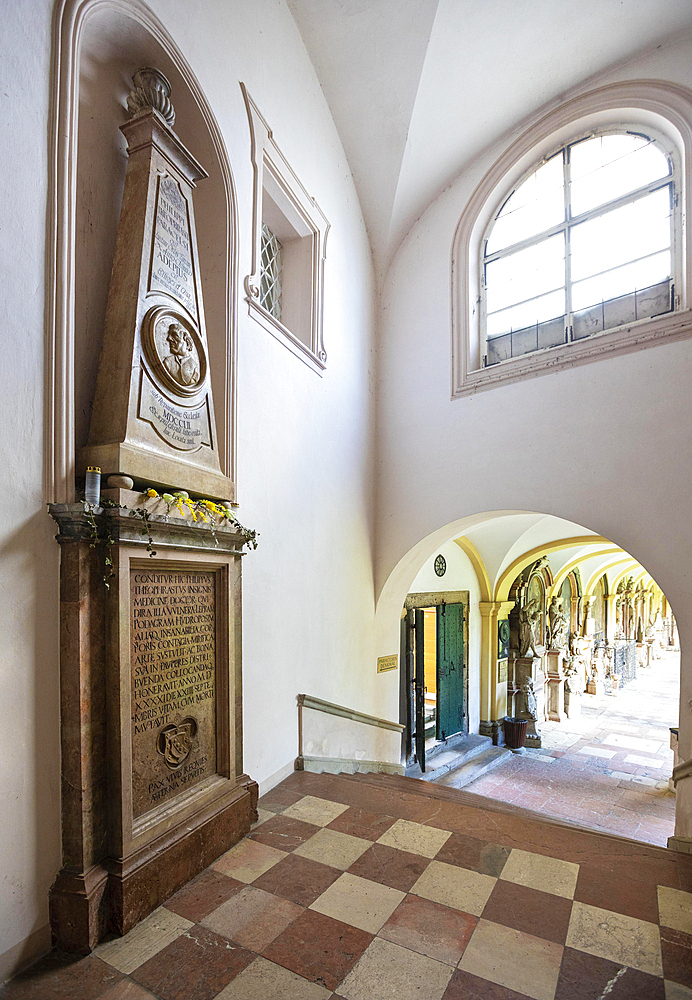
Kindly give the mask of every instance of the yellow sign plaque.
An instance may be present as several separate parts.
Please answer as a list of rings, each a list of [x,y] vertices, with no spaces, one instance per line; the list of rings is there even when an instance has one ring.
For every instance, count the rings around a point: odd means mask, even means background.
[[[377,671],[378,673],[396,669],[398,664],[398,655],[396,654],[387,656],[379,657],[377,661]]]

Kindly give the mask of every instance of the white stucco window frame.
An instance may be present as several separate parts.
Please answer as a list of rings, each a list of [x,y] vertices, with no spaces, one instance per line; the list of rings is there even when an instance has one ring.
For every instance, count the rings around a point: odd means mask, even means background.
[[[243,84],[240,83],[250,122],[253,175],[253,213],[251,270],[244,280],[249,315],[320,376],[326,368],[327,356],[323,339],[324,268],[327,237],[330,225],[315,199],[309,195],[276,143],[272,131]],[[284,281],[282,294],[284,305],[281,321],[260,304],[261,250],[262,224],[267,212],[267,204],[271,207],[271,231],[276,232],[276,219],[291,238],[281,237]]]
[[[540,116],[502,153],[480,181],[464,209],[455,232],[452,250],[451,290],[452,294],[452,399],[483,390],[672,341],[692,337],[692,251],[689,222],[692,218],[692,91],[659,81],[629,81],[606,86],[572,98]],[[677,190],[682,215],[678,230],[678,266],[676,270],[676,311],[651,319],[644,319],[567,344],[532,352],[483,369],[484,338],[481,322],[482,241],[502,200],[526,173],[549,152],[592,130],[637,125],[664,135],[676,151],[680,166]]]

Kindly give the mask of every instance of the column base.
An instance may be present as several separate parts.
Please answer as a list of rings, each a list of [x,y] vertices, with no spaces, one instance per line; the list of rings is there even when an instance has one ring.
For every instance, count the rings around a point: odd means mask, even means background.
[[[243,774],[230,799],[225,796],[219,808],[200,817],[198,823],[188,821],[125,859],[108,858],[101,864],[83,873],[62,871],[50,892],[50,914],[52,938],[55,946],[67,952],[89,953],[108,932],[123,935],[247,834],[257,815],[258,784]]]
[[[479,734],[491,737],[494,746],[505,746],[504,732],[502,720],[481,720],[479,726]]]
[[[673,850],[684,853],[692,854],[692,838],[681,837],[677,836],[670,836],[667,841],[667,848]]]

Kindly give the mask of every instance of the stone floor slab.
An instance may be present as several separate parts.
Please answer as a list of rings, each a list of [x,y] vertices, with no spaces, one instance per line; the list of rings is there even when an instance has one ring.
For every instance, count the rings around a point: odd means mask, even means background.
[[[567,947],[657,976],[663,977],[660,939],[658,925],[579,902],[574,902],[566,941]]]
[[[481,918],[459,963],[460,969],[536,1000],[554,1000],[563,950],[563,946]]]
[[[335,882],[311,905],[310,909],[342,921],[369,933],[376,934],[404,898],[404,893],[390,887],[358,877],[349,873],[345,873]]]
[[[433,1000],[441,1000],[453,971],[451,967],[377,937],[372,943],[353,970],[349,974],[339,988],[340,995],[346,1000]]]

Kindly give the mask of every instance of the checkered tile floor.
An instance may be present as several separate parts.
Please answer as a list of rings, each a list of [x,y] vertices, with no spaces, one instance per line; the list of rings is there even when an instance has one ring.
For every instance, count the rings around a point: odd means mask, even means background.
[[[511,813],[492,811],[405,790],[407,781],[296,773],[260,801],[260,821],[248,836],[127,935],[100,945],[91,956],[67,965],[54,955],[0,991],[1,1000],[152,1000],[327,1000],[600,1000],[683,1000],[692,998],[692,857]]]

